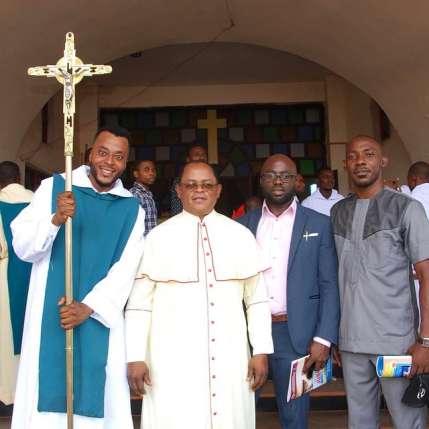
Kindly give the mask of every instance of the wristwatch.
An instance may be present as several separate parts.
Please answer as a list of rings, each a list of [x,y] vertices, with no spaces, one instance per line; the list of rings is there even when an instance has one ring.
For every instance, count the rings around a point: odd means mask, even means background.
[[[418,342],[424,347],[429,348],[429,337],[421,337],[419,335],[418,339]]]

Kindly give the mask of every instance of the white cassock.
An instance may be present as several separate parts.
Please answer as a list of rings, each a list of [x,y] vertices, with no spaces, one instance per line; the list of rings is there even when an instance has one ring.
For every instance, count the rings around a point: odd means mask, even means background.
[[[1,216],[0,217],[0,337],[1,341],[0,346],[0,401],[6,404],[13,404],[14,398],[19,360],[19,355],[14,355],[13,337],[10,310],[7,273],[8,269],[8,247],[4,233]],[[28,203],[32,200],[33,193],[22,186],[22,185],[14,183],[7,186],[0,190],[0,201],[13,204],[20,203]]]
[[[20,258],[33,264],[27,303],[21,356],[12,424],[12,429],[55,429],[66,428],[66,415],[62,413],[38,412],[38,385],[39,351],[42,318],[48,269],[52,245],[59,228],[53,225],[51,209],[52,178],[44,180],[34,195],[32,202],[12,223],[14,250]],[[106,369],[106,381],[104,405],[104,418],[93,418],[74,415],[74,429],[133,429],[130,405],[129,389],[126,377],[123,310],[131,288],[143,249],[144,213],[140,208],[138,216],[120,260],[111,267],[107,276],[96,285],[83,301],[95,311],[92,316],[110,329],[108,354]],[[73,185],[93,188],[87,174],[87,167],[83,166],[73,171]],[[109,193],[114,195],[131,196],[119,179]]]
[[[152,383],[143,399],[142,429],[251,429],[255,427],[255,397],[246,378],[249,358],[248,335],[255,354],[269,354],[273,352],[270,311],[262,276],[257,244],[251,232],[236,222],[213,211],[202,220],[184,211],[152,230],[146,238],[145,251],[126,310],[127,362],[144,361],[149,365]]]

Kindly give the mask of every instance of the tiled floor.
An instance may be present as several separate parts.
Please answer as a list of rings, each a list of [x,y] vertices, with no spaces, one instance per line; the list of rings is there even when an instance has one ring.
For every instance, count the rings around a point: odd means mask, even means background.
[[[315,411],[310,413],[310,429],[346,429],[346,411]],[[278,422],[276,413],[264,412],[258,412],[257,417],[257,429],[280,429],[280,426]],[[382,420],[382,429],[392,428],[390,421],[386,413],[383,413]],[[0,418],[0,429],[10,429],[10,418]],[[139,429],[139,419],[135,418],[135,428]]]

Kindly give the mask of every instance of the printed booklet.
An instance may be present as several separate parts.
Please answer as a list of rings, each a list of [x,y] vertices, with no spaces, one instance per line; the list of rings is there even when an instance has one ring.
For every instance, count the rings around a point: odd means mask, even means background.
[[[412,361],[412,356],[408,355],[403,355],[401,356],[378,356],[376,363],[376,369],[378,377],[404,377],[409,375],[411,367]]]
[[[302,371],[306,358],[310,355],[308,355],[291,362],[291,366],[289,384],[287,398],[287,403],[291,400],[296,399],[306,393],[318,388],[332,380],[332,356],[330,356],[324,367],[318,371],[314,370],[310,373],[304,374]]]

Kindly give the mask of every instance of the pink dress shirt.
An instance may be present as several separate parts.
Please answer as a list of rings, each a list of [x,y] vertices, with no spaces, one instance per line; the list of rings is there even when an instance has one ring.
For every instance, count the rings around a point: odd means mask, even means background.
[[[262,215],[258,226],[256,238],[261,248],[265,267],[271,267],[263,272],[269,298],[271,313],[275,315],[287,314],[287,302],[286,298],[287,282],[288,259],[296,210],[296,201],[293,201],[291,205],[278,217],[272,213],[264,200],[262,211]]]
[[[289,253],[297,206],[295,198],[290,206],[278,217],[273,214],[268,207],[264,199],[261,218],[258,225],[256,237],[258,243],[262,251],[264,265],[267,269],[263,273],[269,299],[271,314],[276,315],[287,314],[287,277]],[[314,340],[328,347],[332,344],[328,341],[319,337],[313,337]]]

